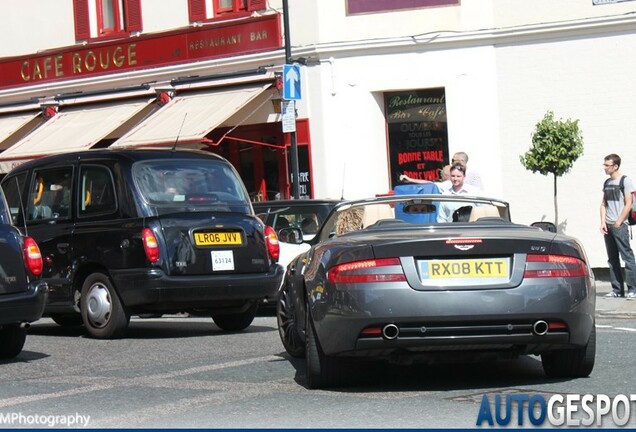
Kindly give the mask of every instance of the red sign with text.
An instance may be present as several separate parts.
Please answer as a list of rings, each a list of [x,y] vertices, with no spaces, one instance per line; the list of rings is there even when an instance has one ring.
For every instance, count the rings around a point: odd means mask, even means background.
[[[27,56],[15,57],[0,61],[0,88],[39,84],[40,83],[136,70],[189,62],[198,60],[219,58],[278,49],[282,47],[282,40],[279,14],[252,19],[246,22],[206,26],[177,32],[173,31],[160,34],[146,35],[114,41],[92,43],[82,47],[70,47]]]

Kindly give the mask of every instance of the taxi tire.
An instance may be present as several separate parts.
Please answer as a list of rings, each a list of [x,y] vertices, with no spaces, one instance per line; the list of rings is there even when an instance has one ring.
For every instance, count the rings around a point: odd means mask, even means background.
[[[245,312],[226,314],[221,314],[212,316],[214,323],[220,328],[225,331],[240,331],[245,329],[250,326],[254,319],[258,308],[258,303],[254,302]]]
[[[97,272],[89,275],[85,280],[82,287],[80,303],[81,313],[85,328],[90,336],[97,339],[114,339],[122,337],[126,331],[129,323],[130,317],[126,312],[112,283],[107,275],[101,272]],[[101,316],[95,318],[96,314]]]
[[[596,347],[596,334],[595,325],[593,325],[587,344],[583,347],[572,349],[568,349],[552,351],[541,355],[542,363],[545,374],[550,377],[557,378],[569,378],[573,377],[577,378],[589,376],[594,367]]]
[[[342,363],[339,359],[325,355],[321,348],[317,339],[313,323],[311,319],[308,306],[307,310],[306,329],[306,346],[305,351],[307,385],[309,389],[321,389],[341,386],[345,384],[344,372]]]
[[[22,328],[18,325],[5,325],[0,330],[0,359],[10,359],[16,357],[21,352],[26,340],[26,329]]]
[[[276,312],[279,336],[284,347],[288,354],[296,358],[302,358],[305,354],[305,343],[304,339],[301,335],[297,320],[297,314],[288,285],[284,284],[277,297]]]

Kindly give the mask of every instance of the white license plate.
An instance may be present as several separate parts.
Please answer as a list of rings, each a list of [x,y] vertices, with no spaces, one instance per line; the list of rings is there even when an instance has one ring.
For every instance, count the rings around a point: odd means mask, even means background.
[[[213,271],[221,271],[234,270],[234,259],[232,250],[225,251],[211,251],[212,265]]]

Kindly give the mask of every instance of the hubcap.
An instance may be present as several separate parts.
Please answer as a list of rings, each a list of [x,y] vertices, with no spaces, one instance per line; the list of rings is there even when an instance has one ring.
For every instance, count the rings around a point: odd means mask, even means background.
[[[97,282],[91,286],[88,292],[87,305],[87,314],[90,321],[95,327],[103,327],[107,324],[111,314],[112,309],[112,305],[109,293],[107,288],[104,284]]]

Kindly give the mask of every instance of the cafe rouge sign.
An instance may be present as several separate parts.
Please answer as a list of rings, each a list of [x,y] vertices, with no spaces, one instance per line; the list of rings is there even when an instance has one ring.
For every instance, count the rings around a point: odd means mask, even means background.
[[[23,85],[30,85],[47,82],[182,63],[278,49],[282,47],[282,40],[279,14],[256,18],[239,23],[206,26],[199,28],[190,28],[184,31],[174,31],[91,45],[79,49],[71,47],[31,56],[16,57],[0,62],[0,89]]]

